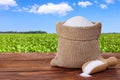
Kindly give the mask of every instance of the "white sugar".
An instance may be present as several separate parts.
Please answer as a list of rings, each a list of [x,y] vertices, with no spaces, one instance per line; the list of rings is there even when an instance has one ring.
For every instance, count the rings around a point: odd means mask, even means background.
[[[93,77],[90,75],[85,73],[81,73],[80,76],[85,77]]]
[[[86,66],[83,71],[84,72],[79,75],[86,77],[88,77],[86,75],[90,76],[89,75],[90,73],[94,68],[104,64],[103,62],[99,60],[94,60],[96,61],[92,61],[88,64]]]
[[[86,27],[94,25],[90,22],[90,21],[85,18],[81,16],[77,16],[73,17],[67,20],[63,25],[65,26],[78,27]]]
[[[94,60],[96,61],[91,61],[84,69],[84,73],[85,73],[89,74],[94,68],[103,64],[105,64],[103,62],[99,60]]]

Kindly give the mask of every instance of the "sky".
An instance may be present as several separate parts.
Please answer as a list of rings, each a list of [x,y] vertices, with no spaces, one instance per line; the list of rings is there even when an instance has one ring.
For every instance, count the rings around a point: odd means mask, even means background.
[[[114,33],[112,32],[120,33],[120,0],[0,0],[0,31],[39,31],[39,30],[48,32],[49,33],[56,33],[56,23],[65,21],[70,18],[76,16],[82,16],[86,18],[92,22],[101,22],[102,24],[102,33]]]

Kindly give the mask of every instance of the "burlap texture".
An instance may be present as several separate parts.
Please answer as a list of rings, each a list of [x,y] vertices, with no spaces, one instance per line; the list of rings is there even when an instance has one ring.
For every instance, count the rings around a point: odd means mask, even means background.
[[[64,26],[63,23],[57,23],[56,28],[57,33],[58,37],[58,53],[57,51],[56,55],[52,61],[50,62],[51,66],[56,66],[68,68],[82,68],[82,65],[87,62],[93,60],[101,59],[99,47],[98,40],[99,37],[101,32],[101,24],[99,21],[98,23],[94,23],[94,25],[90,27],[76,27]]]

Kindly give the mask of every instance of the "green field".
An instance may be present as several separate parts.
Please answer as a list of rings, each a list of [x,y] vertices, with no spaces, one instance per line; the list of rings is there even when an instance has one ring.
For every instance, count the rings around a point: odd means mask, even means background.
[[[118,34],[102,34],[99,39],[100,48],[101,52],[116,52],[120,53],[120,33]]]
[[[57,42],[58,38],[56,34],[0,34],[0,52],[57,52],[57,47],[58,43]],[[102,34],[100,37],[99,41],[100,45],[100,48],[101,52],[120,52],[120,34]]]

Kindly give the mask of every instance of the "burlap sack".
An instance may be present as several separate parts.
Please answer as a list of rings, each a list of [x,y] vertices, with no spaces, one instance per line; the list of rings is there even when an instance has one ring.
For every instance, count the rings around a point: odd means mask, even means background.
[[[63,23],[57,23],[56,27],[58,38],[58,53],[57,51],[56,55],[52,61],[50,62],[51,66],[56,66],[68,68],[82,68],[82,65],[87,62],[93,60],[101,59],[99,47],[98,38],[100,36],[101,30],[101,23],[100,22],[96,23],[93,24],[96,24],[90,27],[76,27],[64,26]]]

